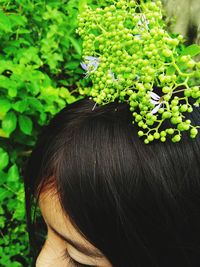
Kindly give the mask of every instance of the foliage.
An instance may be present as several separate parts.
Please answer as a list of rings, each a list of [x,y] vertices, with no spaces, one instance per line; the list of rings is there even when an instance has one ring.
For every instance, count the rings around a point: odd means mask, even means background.
[[[1,0],[0,3],[0,83],[0,204],[0,266],[7,266],[11,267],[24,266],[28,266],[28,257],[29,253],[28,244],[28,239],[25,221],[24,198],[22,171],[28,155],[30,154],[32,148],[43,125],[47,124],[50,118],[66,105],[79,99],[70,93],[76,88],[76,81],[80,79],[82,71],[79,67],[81,52],[81,42],[74,31],[77,23],[77,16],[78,8],[81,2],[77,0],[69,1],[35,1],[21,0],[13,1]]]

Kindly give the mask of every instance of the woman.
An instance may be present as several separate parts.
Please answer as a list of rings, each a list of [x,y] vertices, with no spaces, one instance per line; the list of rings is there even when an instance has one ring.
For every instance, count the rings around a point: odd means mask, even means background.
[[[25,178],[27,213],[29,225],[30,237],[33,225],[31,221],[31,205],[34,199],[38,199],[40,209],[48,230],[46,241],[37,259],[36,266],[41,267],[95,266],[100,267],[186,267],[195,267],[200,265],[200,145],[199,136],[192,141],[184,131],[181,142],[175,144],[170,141],[163,143],[158,141],[147,145],[137,135],[137,129],[131,122],[132,115],[126,103],[113,102],[106,105],[93,108],[95,103],[91,99],[85,98],[67,106],[56,115],[44,129],[40,136],[27,165]],[[192,123],[199,124],[200,118],[199,108],[189,115]]]

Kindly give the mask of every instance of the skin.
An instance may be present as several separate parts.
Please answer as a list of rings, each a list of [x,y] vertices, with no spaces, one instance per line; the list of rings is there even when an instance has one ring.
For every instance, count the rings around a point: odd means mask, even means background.
[[[58,195],[46,192],[45,193],[41,193],[39,201],[39,206],[43,217],[47,226],[47,237],[44,245],[37,259],[36,263],[36,267],[55,267],[53,266],[62,267],[71,267],[75,266],[65,257],[62,255],[66,254],[70,255],[70,257],[80,263],[97,267],[113,267],[110,263],[102,253],[79,234],[75,228],[71,224],[69,219],[63,212],[57,196]],[[95,250],[101,254],[101,258],[94,257],[88,256],[79,251],[70,244],[64,240],[63,240],[61,236],[68,237],[86,247],[87,251],[91,249]],[[57,233],[52,230],[53,227]]]

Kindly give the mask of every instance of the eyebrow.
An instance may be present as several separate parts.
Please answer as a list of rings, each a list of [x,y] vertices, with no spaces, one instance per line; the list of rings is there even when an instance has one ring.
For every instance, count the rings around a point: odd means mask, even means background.
[[[59,237],[63,240],[70,244],[72,246],[78,251],[86,255],[87,256],[95,258],[102,258],[104,257],[102,253],[97,250],[89,248],[88,248],[85,246],[79,243],[74,240],[71,240],[69,237],[65,236],[64,236],[57,231],[54,227],[48,224],[49,228]]]

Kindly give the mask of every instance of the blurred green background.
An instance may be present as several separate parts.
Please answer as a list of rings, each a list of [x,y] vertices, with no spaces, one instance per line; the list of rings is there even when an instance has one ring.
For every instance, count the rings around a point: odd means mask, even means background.
[[[76,91],[79,81],[83,76],[83,71],[80,66],[82,46],[80,40],[75,31],[77,24],[77,14],[82,11],[85,3],[96,6],[103,6],[110,1],[78,0],[63,1],[59,0],[18,0],[14,1],[0,0],[0,266],[12,267],[31,266],[25,218],[23,175],[23,169],[26,161],[37,139],[38,134],[41,130],[43,125],[47,124],[49,120],[65,106],[79,99]],[[198,41],[198,27],[194,26],[191,31],[191,25],[198,25],[199,19],[191,15],[192,10],[199,10],[191,8],[191,12],[187,12],[188,16],[187,24],[180,26],[180,17],[177,23],[171,25],[172,29],[190,37],[191,42]],[[179,10],[171,9],[170,1],[163,1],[170,16],[178,14]],[[182,11],[187,9],[187,3],[196,5],[197,1],[187,1],[181,6]]]

